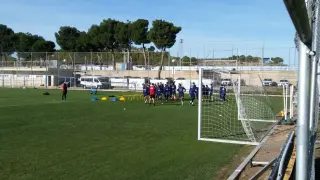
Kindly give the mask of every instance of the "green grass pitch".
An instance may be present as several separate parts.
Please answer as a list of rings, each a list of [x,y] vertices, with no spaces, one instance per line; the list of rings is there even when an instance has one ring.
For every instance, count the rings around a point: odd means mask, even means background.
[[[197,141],[197,106],[190,106],[186,101],[184,106],[180,106],[179,102],[148,107],[142,100],[125,102],[98,101],[92,102],[88,91],[69,91],[67,102],[61,102],[60,91],[48,91],[51,95],[47,96],[41,95],[46,90],[22,89],[0,89],[0,179],[13,180],[18,180],[79,179],[142,180],[187,179],[192,180],[213,179],[221,167],[229,163],[236,154],[240,152],[241,146],[237,145],[206,142]],[[100,92],[96,97],[102,97],[117,94],[109,92]]]

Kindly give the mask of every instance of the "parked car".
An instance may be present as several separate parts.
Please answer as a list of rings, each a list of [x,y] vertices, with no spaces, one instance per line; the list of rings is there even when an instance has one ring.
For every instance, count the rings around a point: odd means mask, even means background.
[[[221,81],[221,85],[227,86],[231,86],[232,84],[232,83],[231,79],[222,79]]]
[[[286,86],[290,85],[289,81],[285,79],[283,79],[279,81],[278,86]]]
[[[93,76],[81,76],[80,81],[80,83],[84,89],[88,88],[105,89],[110,89],[111,85],[110,80],[111,79],[107,77]]]
[[[265,78],[267,79],[263,79],[262,84],[264,86],[277,86],[277,83],[272,80],[273,79]]]

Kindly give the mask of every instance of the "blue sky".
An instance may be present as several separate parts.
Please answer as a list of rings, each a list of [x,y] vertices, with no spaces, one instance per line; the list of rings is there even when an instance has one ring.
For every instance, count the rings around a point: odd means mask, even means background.
[[[183,30],[179,34],[178,39],[185,39],[182,46],[178,43],[169,51],[176,56],[177,53],[199,57],[217,57],[230,56],[237,53],[242,54],[250,54],[256,56],[280,56],[284,58],[286,63],[293,64],[295,55],[294,48],[293,37],[295,31],[282,0],[164,0],[160,1],[140,0],[60,0],[51,1],[41,0],[12,0],[1,2],[0,23],[5,24],[12,28],[16,32],[29,32],[34,34],[38,34],[50,40],[55,41],[54,33],[58,31],[59,27],[67,25],[76,27],[81,30],[86,30],[93,24],[98,24],[103,18],[112,18],[124,21],[129,20],[135,20],[139,18],[147,19],[151,21],[155,19],[164,19],[182,27]],[[264,52],[261,47],[265,47]]]

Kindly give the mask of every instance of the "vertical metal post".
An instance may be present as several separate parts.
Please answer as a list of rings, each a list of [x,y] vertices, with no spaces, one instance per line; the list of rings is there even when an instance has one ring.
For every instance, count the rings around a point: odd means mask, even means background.
[[[296,179],[308,179],[308,157],[309,147],[308,149],[309,143],[309,116],[310,102],[309,104],[310,96],[310,90],[309,86],[310,80],[310,76],[309,72],[311,71],[311,64],[309,60],[308,48],[306,46],[303,42],[299,41],[299,63],[298,86],[298,108],[297,131],[297,137],[296,144],[297,148],[296,165]]]
[[[213,61],[215,57],[215,50],[213,48]]]
[[[75,68],[76,58],[76,54],[74,51],[73,56],[73,71],[74,83],[74,87],[76,87],[76,81],[77,83],[76,78],[76,72]],[[71,80],[70,78],[70,82],[71,84]]]
[[[286,120],[286,103],[285,105],[286,101],[285,98],[286,100],[285,90],[285,86],[284,85],[282,86],[283,90],[283,113]]]
[[[48,55],[46,51],[45,56],[45,66],[46,70],[45,79],[45,83],[46,83],[45,87],[48,88],[48,66],[47,68]]]
[[[293,118],[293,98],[294,92],[293,94],[294,87],[292,84],[290,87],[290,118]]]
[[[289,68],[291,68],[291,46],[289,49],[289,58],[288,56],[289,61],[288,66],[289,64]]]
[[[285,95],[286,93],[285,102],[285,107],[286,105],[285,110],[285,119],[286,119],[289,117],[287,116],[288,112],[288,93],[289,87],[290,86],[286,85],[286,90]]]
[[[32,81],[32,86],[35,87],[34,80],[33,67],[33,55],[32,51],[30,55],[31,57],[31,67]]]
[[[200,68],[197,70],[199,71],[198,82],[198,141],[201,137],[201,128],[202,112],[202,78],[203,70],[204,69]]]
[[[310,109],[309,126],[309,130],[312,132],[314,129],[314,123],[313,123],[315,115],[315,110],[316,104],[315,104],[317,96],[316,95],[317,76],[318,66],[318,59],[317,61],[316,56],[312,56],[312,62],[311,79],[310,97]]]
[[[238,47],[237,50],[237,54],[236,65],[236,69],[238,72],[239,69],[238,68],[239,54]]]
[[[240,117],[241,113],[241,101],[240,103],[241,99],[240,100],[241,91],[240,93],[241,87],[241,75],[239,75],[238,80],[238,85],[237,89],[238,87],[237,98],[238,112],[238,119],[241,119],[241,115]]]

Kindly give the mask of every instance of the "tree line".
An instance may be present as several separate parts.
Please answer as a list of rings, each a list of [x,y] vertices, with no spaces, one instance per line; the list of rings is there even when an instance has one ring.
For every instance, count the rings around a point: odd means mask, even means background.
[[[42,36],[36,35],[29,33],[18,32],[16,33],[10,28],[5,25],[1,24],[0,25],[0,52],[1,52],[0,56],[1,58],[5,58],[7,57],[2,57],[2,52],[6,52],[9,55],[14,54],[12,53],[17,52],[18,59],[19,58],[27,58],[28,55],[24,53],[18,53],[21,52],[54,52],[55,50],[55,43],[51,41],[45,40]]]
[[[110,52],[112,56],[113,65],[115,69],[116,63],[114,53],[119,52],[126,52],[130,53],[135,47],[139,47],[143,52],[144,60],[144,64],[147,65],[146,51],[153,51],[157,48],[161,53],[159,76],[161,72],[166,50],[175,44],[177,35],[181,30],[182,28],[164,20],[154,20],[150,29],[149,26],[149,21],[144,19],[140,19],[133,21],[122,22],[114,19],[105,19],[99,24],[94,24],[86,31],[79,31],[76,27],[66,26],[62,26],[55,34],[56,42],[62,49],[58,51],[71,52]],[[5,25],[0,25],[0,51],[11,54],[17,51],[18,58],[28,59],[29,58],[27,53],[18,53],[21,52],[55,52],[55,46],[54,42],[45,40],[43,37],[27,33],[16,33],[10,28]],[[151,43],[155,44],[153,46],[145,47]]]
[[[262,58],[261,57],[248,55],[249,56],[241,55],[237,55],[239,56],[234,55],[232,56],[231,56],[227,58],[221,58],[221,60],[238,60],[240,62],[246,62],[255,63],[262,62]],[[267,63],[276,64],[280,64],[284,62],[283,58],[279,57],[271,57],[269,62]]]

